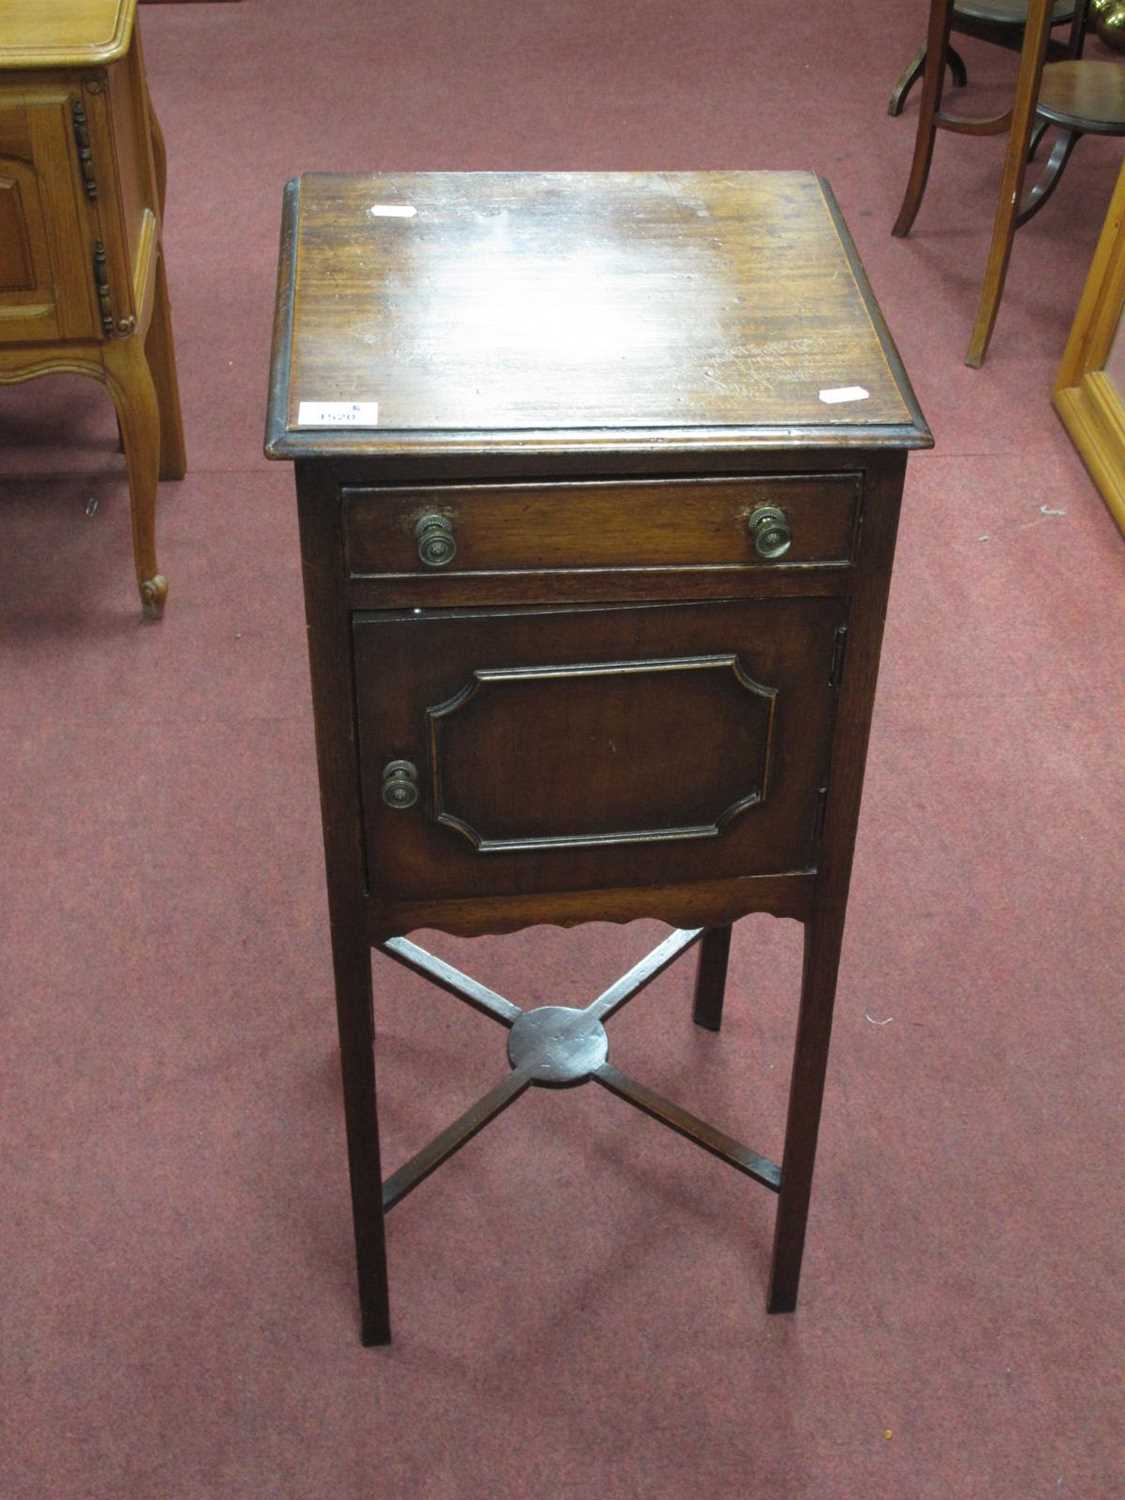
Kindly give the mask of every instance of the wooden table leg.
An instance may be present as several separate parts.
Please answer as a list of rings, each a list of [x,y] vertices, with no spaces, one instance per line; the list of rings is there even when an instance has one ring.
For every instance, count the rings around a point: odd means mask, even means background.
[[[843,925],[842,906],[819,910],[806,924],[802,990],[797,1029],[775,1231],[771,1277],[767,1308],[770,1313],[792,1312],[796,1306],[828,1056]]]
[[[361,1317],[361,1335],[364,1345],[385,1345],[391,1342],[385,1239],[382,1175],[378,1128],[372,1012],[371,953],[365,936],[357,941],[334,937],[334,963],[341,1066]]]
[[[183,479],[186,471],[186,455],[164,257],[162,249],[158,249],[157,254],[151,319],[145,342],[146,352],[156,391],[160,422],[160,453],[159,476],[161,480]]]
[[[149,619],[161,618],[168,589],[167,579],[158,572],[155,545],[155,507],[160,458],[160,410],[157,394],[141,338],[135,335],[125,338],[107,340],[103,347],[105,378],[115,404],[125,453],[129,482],[135,570],[144,612]]]
[[[701,940],[694,993],[693,1020],[699,1026],[718,1032],[721,1024],[732,929],[731,923],[708,929]]]

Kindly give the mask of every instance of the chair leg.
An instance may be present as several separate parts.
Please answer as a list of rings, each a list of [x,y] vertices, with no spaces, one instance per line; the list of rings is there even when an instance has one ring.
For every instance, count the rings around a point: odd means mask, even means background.
[[[160,416],[157,395],[141,338],[109,339],[102,348],[106,379],[114,401],[124,446],[129,482],[135,571],[146,618],[160,619],[167,594],[167,580],[158,571],[155,547],[155,508],[160,455]]]
[[[953,0],[932,0],[928,27],[922,95],[912,165],[903,201],[892,232],[895,237],[902,237],[909,233],[924,195],[932,159],[937,126],[936,118],[940,109],[953,9]]]
[[[969,367],[978,367],[983,363],[994,326],[1005,282],[1026,171],[1028,146],[1040,85],[1049,31],[1050,0],[1031,0],[1021,53],[1012,120],[1001,180],[996,217],[974,326],[966,359]]]
[[[146,337],[146,352],[156,388],[160,418],[160,480],[182,479],[186,471],[186,457],[164,257],[162,249],[157,254],[151,321]]]
[[[1063,130],[1057,139],[1040,178],[1024,197],[1015,218],[1015,228],[1021,227],[1041,209],[1055,190],[1062,173],[1083,132]]]
[[[796,1308],[826,1072],[844,919],[837,903],[806,922],[802,989],[793,1062],[767,1310],[771,1313],[791,1312]]]
[[[1089,0],[1078,0],[1073,18],[1067,48],[1070,59],[1078,59],[1082,57],[1088,20]]]
[[[693,1019],[695,1024],[715,1032],[720,1031],[732,932],[731,923],[708,929],[700,943],[693,1008]]]
[[[923,73],[926,54],[926,48],[924,44],[918,50],[892,90],[888,105],[888,114],[895,118],[901,115],[908,95]],[[967,84],[967,70],[963,59],[954,48],[948,47],[948,60],[954,86],[964,88]]]
[[[888,114],[893,117],[901,116],[907,96],[923,72],[927,48],[923,45],[918,50],[899,78],[892,90],[888,104]]]

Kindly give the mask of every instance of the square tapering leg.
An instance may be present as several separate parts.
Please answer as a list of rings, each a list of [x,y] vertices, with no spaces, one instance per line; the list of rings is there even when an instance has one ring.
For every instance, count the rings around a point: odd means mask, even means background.
[[[373,1031],[370,951],[365,939],[357,944],[334,943],[334,954],[341,1063],[361,1317],[361,1335],[364,1345],[389,1345],[391,1338],[386,1257],[381,1161],[378,1130]]]
[[[701,941],[700,946],[694,995],[693,1020],[697,1025],[716,1032],[720,1031],[732,933],[732,924],[708,929]]]
[[[825,1081],[843,927],[842,913],[831,908],[821,916],[816,915],[806,923],[802,990],[795,1045],[767,1309],[772,1313],[792,1312],[796,1307]]]

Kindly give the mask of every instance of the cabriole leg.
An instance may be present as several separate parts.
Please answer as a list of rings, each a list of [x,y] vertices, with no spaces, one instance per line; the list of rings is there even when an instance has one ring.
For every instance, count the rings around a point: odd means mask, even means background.
[[[155,546],[155,508],[160,456],[160,415],[158,398],[141,339],[135,336],[107,341],[103,350],[104,369],[117,412],[128,469],[135,571],[146,618],[160,619],[168,589],[167,579],[158,571]]]

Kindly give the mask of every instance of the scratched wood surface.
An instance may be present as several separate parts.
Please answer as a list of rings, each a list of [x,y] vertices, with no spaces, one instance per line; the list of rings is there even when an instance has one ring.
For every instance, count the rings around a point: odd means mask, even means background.
[[[276,455],[330,448],[362,452],[377,432],[301,432],[300,402],[378,402],[377,434],[395,433],[409,447],[412,434],[553,430],[794,429],[793,446],[808,442],[807,429],[827,429],[837,442],[926,446],[930,440],[825,186],[812,174],[787,172],[309,175],[290,193],[291,223],[283,265],[270,446]],[[868,392],[860,399],[828,404],[820,393],[853,386]]]

